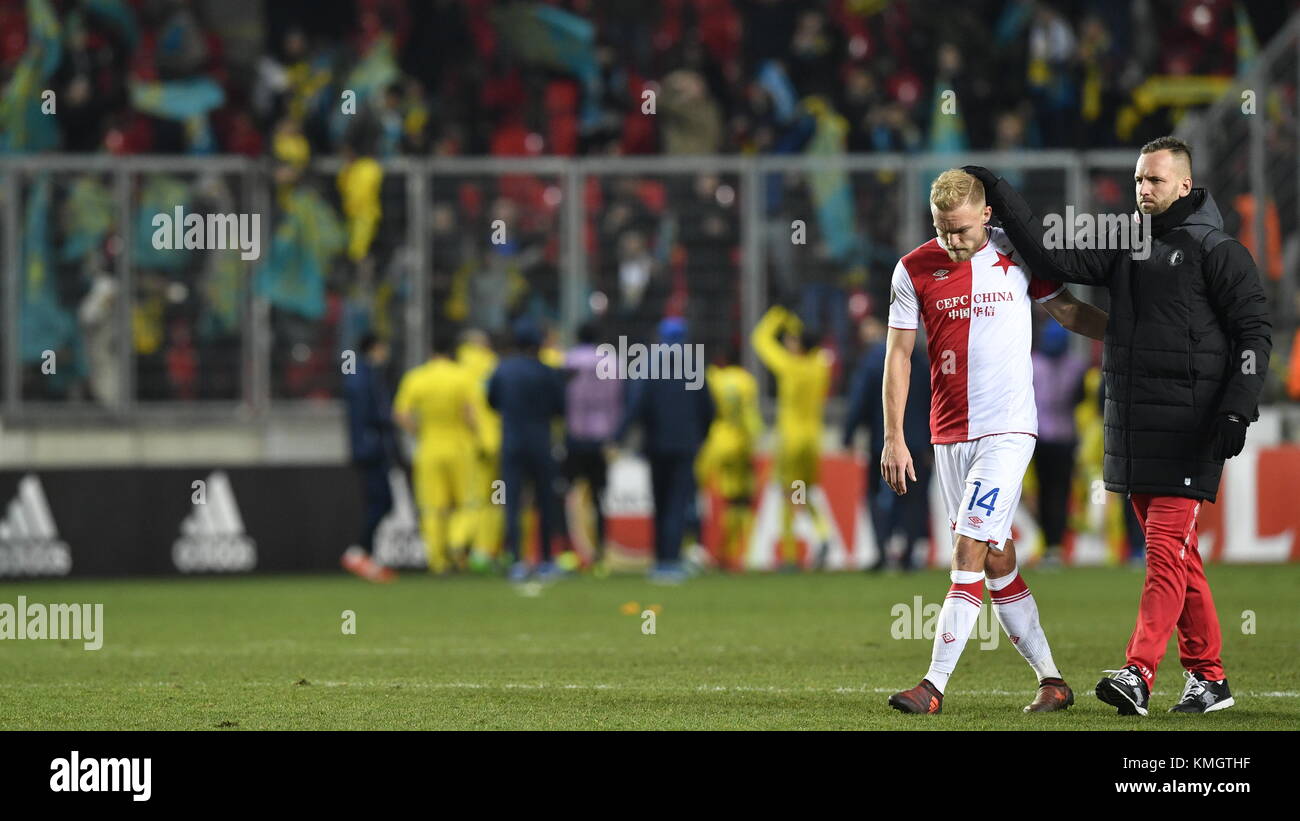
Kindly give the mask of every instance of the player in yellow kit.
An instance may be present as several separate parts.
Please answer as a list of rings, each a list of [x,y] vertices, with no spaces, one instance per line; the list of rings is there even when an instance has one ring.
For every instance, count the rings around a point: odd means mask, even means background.
[[[562,348],[558,332],[554,326],[546,326],[543,339],[538,358],[549,367],[563,370],[565,358],[565,352]]]
[[[816,564],[821,567],[829,550],[829,524],[807,500],[819,479],[823,414],[829,386],[831,365],[828,354],[819,347],[815,335],[804,330],[799,318],[778,304],[767,311],[753,331],[752,342],[761,360],[773,373],[777,382],[777,446],[775,472],[785,502],[782,519],[782,562],[788,568],[798,563],[793,524],[796,506],[803,504],[811,515],[820,544]]]
[[[457,352],[457,360],[474,378],[476,388],[475,405],[479,429],[481,448],[475,458],[475,474],[471,482],[470,515],[474,519],[470,561],[471,566],[477,569],[488,568],[499,554],[504,530],[504,518],[502,505],[492,503],[493,484],[500,477],[501,418],[487,403],[487,382],[497,364],[497,356],[486,333],[478,329],[469,329],[462,336],[462,340]]]
[[[404,375],[394,401],[394,417],[402,427],[416,436],[417,446],[412,464],[415,490],[430,572],[445,573],[454,562],[458,567],[465,559],[473,532],[473,520],[467,508],[472,492],[471,484],[480,443],[476,409],[476,388],[474,376],[453,359],[454,338],[448,330],[436,329],[431,359]]]
[[[717,412],[696,462],[697,483],[703,489],[715,484],[724,501],[723,522],[723,539],[719,559],[723,569],[739,570],[752,518],[752,502],[754,490],[754,450],[764,430],[759,409],[757,381],[740,365],[738,351],[729,347],[719,363],[708,367],[707,382]]]

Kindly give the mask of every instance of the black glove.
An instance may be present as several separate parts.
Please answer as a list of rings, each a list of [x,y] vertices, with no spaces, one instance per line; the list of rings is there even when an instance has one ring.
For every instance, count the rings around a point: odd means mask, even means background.
[[[985,167],[976,165],[962,166],[962,170],[980,180],[987,190],[993,188],[997,184],[999,177]]]
[[[1225,459],[1237,456],[1244,448],[1247,424],[1241,417],[1233,413],[1224,413],[1219,416],[1216,422],[1216,430],[1214,442],[1213,455],[1215,459]]]

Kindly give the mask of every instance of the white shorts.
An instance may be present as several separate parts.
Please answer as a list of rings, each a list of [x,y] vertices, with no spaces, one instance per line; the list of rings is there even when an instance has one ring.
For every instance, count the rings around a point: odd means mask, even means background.
[[[1000,550],[1011,533],[1012,522],[1020,499],[1024,474],[1035,449],[1036,437],[1023,433],[1006,433],[986,436],[972,441],[934,445],[936,473],[943,502],[954,533],[989,543],[989,547]]]

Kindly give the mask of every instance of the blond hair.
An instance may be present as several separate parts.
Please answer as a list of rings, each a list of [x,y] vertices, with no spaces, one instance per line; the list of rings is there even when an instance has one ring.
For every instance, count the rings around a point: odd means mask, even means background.
[[[972,203],[983,208],[985,204],[985,191],[981,181],[963,170],[954,168],[944,172],[937,177],[931,186],[930,202],[938,211],[950,211]]]

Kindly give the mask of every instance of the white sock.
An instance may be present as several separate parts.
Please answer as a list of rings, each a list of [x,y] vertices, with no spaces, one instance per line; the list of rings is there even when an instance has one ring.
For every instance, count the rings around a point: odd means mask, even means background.
[[[997,579],[989,578],[987,582],[995,613],[1009,639],[1034,670],[1040,681],[1046,678],[1060,678],[1060,674],[1053,660],[1048,642],[1040,623],[1035,599],[1016,568],[1008,575]]]
[[[983,574],[979,572],[953,570],[950,574],[952,584],[943,604],[938,619],[932,652],[932,661],[926,677],[942,694],[976,622],[983,598]]]

